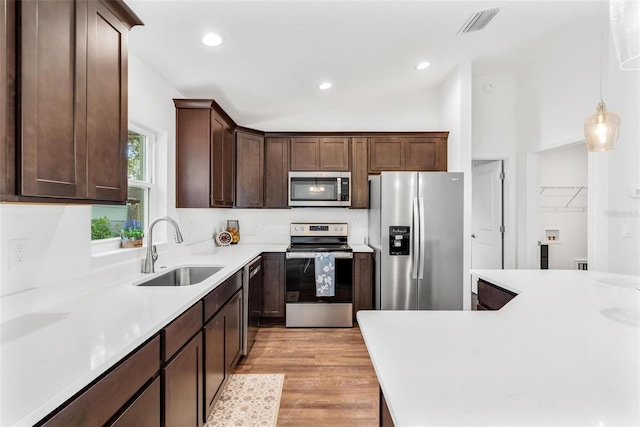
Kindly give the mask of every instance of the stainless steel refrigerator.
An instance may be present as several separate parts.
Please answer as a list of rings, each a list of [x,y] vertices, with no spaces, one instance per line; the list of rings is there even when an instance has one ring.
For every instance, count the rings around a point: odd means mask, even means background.
[[[379,176],[370,178],[369,245],[375,249],[375,305],[377,309],[390,310],[462,310],[463,302],[463,174],[446,172],[382,172]]]

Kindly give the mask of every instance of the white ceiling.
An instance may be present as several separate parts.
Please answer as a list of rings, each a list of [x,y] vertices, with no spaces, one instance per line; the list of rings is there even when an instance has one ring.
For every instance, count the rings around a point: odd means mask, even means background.
[[[464,60],[472,61],[474,76],[509,70],[541,42],[575,19],[587,19],[599,13],[599,1],[441,1],[427,0],[405,1],[307,1],[127,0],[130,6],[144,22],[145,26],[134,28],[130,35],[130,50],[188,98],[214,98],[238,124],[263,130],[428,130],[432,122],[425,118],[437,105],[437,86]],[[500,11],[484,30],[465,34],[456,34],[473,12],[499,6]],[[224,37],[224,44],[215,48],[203,46],[201,39],[206,32],[217,32]],[[422,72],[412,68],[422,60],[429,60],[432,66]],[[318,91],[318,85],[327,79],[334,85],[327,91]]]

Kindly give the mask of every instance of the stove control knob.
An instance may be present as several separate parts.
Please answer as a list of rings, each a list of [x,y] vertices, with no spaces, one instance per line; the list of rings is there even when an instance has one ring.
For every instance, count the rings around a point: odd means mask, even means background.
[[[341,226],[339,228],[340,233],[341,232],[345,229]]]

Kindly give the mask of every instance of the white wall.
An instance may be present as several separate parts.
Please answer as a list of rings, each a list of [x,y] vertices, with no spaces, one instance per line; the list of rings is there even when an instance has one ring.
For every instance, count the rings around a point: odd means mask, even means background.
[[[516,81],[517,189],[518,199],[516,203],[518,217],[524,219],[524,225],[518,227],[518,268],[536,268],[539,233],[536,223],[538,181],[536,156],[542,151],[583,141],[583,121],[594,112],[599,99],[600,49],[599,15],[594,15],[591,19],[578,22],[568,26],[538,47],[515,71]],[[605,58],[604,97],[609,110],[618,112],[621,116],[622,127],[617,150],[610,152],[589,154],[589,173],[588,256],[590,270],[640,275],[640,218],[638,200],[631,197],[640,186],[640,134],[638,117],[640,117],[640,71],[625,72],[618,70],[615,54],[605,38]],[[630,237],[622,237],[622,228],[628,226]]]
[[[513,71],[516,79],[516,192],[516,211],[518,219],[517,242],[517,268],[539,268],[539,249],[537,243],[540,237],[538,223],[538,196],[539,188],[536,153],[581,141],[583,137],[583,122],[597,105],[599,66],[599,47],[600,33],[593,30],[599,28],[599,16],[594,14],[589,21],[581,21],[570,24],[541,44]]]
[[[627,274],[640,275],[640,119],[640,71],[623,71],[619,69],[614,48],[611,44],[609,52],[608,74],[605,87],[604,97],[608,110],[617,112],[620,116],[621,126],[617,147],[614,151],[603,153],[591,153],[593,157],[607,157],[608,165],[601,161],[593,161],[594,172],[608,178],[595,195],[599,200],[604,209],[593,212],[593,228],[607,230],[600,234],[601,240],[594,241],[594,245],[602,245],[608,256],[607,260],[602,266],[603,271]]]
[[[471,266],[471,245],[470,240],[472,195],[471,174],[472,100],[472,71],[470,62],[466,61],[461,63],[458,67],[440,86],[440,127],[449,131],[448,146],[448,172],[464,172],[464,228],[463,232],[464,244],[464,255],[463,266],[465,274],[464,279],[463,305],[467,310],[470,306],[471,288],[471,277],[469,273]]]
[[[472,118],[472,159],[477,160],[503,160],[503,166],[505,174],[504,189],[504,224],[505,228],[504,243],[504,262],[507,269],[516,267],[516,228],[523,225],[517,221],[515,201],[516,197],[516,153],[517,149],[516,138],[516,79],[512,73],[499,73],[474,77],[472,97],[473,101]]]

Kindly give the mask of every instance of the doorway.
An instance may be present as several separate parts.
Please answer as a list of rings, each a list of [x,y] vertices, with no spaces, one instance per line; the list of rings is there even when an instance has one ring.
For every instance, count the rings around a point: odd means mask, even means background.
[[[500,160],[473,160],[472,165],[472,228],[471,261],[472,269],[504,269],[504,263],[504,181],[505,177],[504,170],[504,162]]]
[[[538,153],[537,170],[539,187],[538,192],[537,228],[539,245],[538,258],[540,268],[555,269],[587,269],[587,240],[588,164],[588,155],[584,144],[576,144]]]

